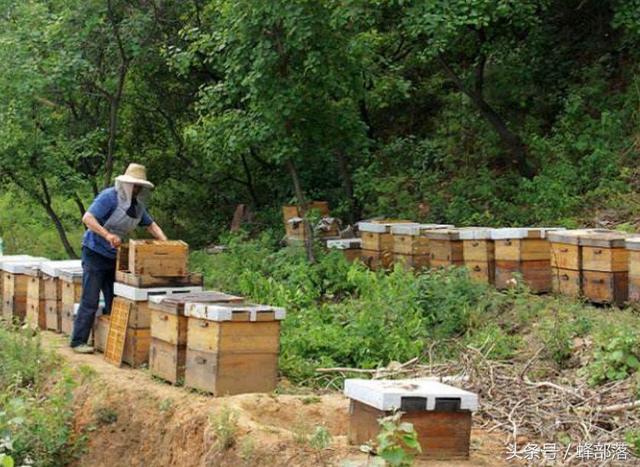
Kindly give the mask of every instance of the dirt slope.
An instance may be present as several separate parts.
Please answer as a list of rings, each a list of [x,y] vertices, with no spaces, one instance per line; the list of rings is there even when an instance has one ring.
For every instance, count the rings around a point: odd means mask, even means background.
[[[119,465],[136,466],[209,466],[340,465],[344,460],[360,461],[364,466],[368,458],[355,447],[347,445],[348,401],[340,393],[315,396],[254,394],[215,398],[166,384],[151,377],[147,371],[115,367],[105,362],[100,355],[76,355],[68,349],[66,338],[45,331],[43,341],[65,359],[81,375],[92,374],[75,392],[76,415],[75,432],[87,437],[86,450],[76,465],[93,467]],[[428,462],[429,466],[458,466],[507,465],[501,458],[504,448],[496,436],[475,429],[472,436],[472,456],[468,462]],[[238,433],[233,437],[234,445],[227,449],[222,449],[210,418],[226,407],[238,417]],[[331,448],[319,451],[301,440],[317,426],[325,426],[332,436]]]

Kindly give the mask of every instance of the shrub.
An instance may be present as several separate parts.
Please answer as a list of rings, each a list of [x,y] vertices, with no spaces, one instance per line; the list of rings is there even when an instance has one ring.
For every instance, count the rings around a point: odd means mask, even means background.
[[[624,379],[640,368],[640,336],[637,330],[622,325],[612,326],[602,328],[600,334],[596,335],[597,340],[592,362],[582,372],[587,375],[589,382],[593,385],[608,381]]]

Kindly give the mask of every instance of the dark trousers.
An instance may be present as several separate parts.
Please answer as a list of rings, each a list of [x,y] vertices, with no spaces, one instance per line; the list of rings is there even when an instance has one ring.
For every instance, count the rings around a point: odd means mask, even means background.
[[[101,290],[105,300],[105,313],[109,313],[111,309],[115,277],[116,260],[103,256],[83,246],[82,254],[83,284],[81,302],[75,319],[71,341],[71,347],[87,344],[94,322],[96,313],[99,305],[100,294]]]

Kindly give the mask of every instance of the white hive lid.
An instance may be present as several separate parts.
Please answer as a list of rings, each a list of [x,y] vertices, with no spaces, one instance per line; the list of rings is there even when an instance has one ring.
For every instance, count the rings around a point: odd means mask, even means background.
[[[463,228],[458,228],[460,240],[484,240],[491,239],[491,231],[492,229],[484,227],[467,227]]]
[[[625,241],[626,248],[629,250],[633,250],[635,251],[640,250],[640,236],[633,236],[635,237],[627,238]]]
[[[338,239],[328,240],[326,243],[327,248],[332,249],[337,249],[341,250],[350,249],[356,249],[361,248],[362,244],[362,239],[358,238],[352,238],[348,239]]]
[[[413,225],[399,224],[391,226],[391,233],[397,235],[402,235],[419,236],[423,231],[427,230],[450,229],[455,227],[449,224],[419,224]]]
[[[392,227],[397,226],[403,225],[408,226],[418,226],[419,224],[414,222],[408,221],[396,221],[391,220],[387,221],[361,221],[357,223],[359,230],[363,232],[378,233],[390,233]]]
[[[419,378],[415,379],[391,380],[377,380],[349,379],[345,380],[344,394],[349,398],[383,411],[403,409],[402,398],[426,398],[425,410],[431,411],[435,410],[437,399],[444,399],[448,401],[458,399],[460,410],[476,411],[478,407],[478,396],[470,392],[426,378]]]
[[[51,277],[58,277],[62,269],[67,268],[81,268],[81,260],[62,260],[58,261],[50,261],[46,262],[41,265],[41,272]]]
[[[495,240],[513,239],[540,238],[546,238],[547,233],[553,231],[563,231],[567,229],[554,227],[552,228],[543,227],[539,228],[535,228],[500,228],[491,230],[491,238]]]
[[[37,269],[45,262],[50,261],[46,258],[40,257],[29,257],[24,259],[14,259],[3,261],[2,260],[1,267],[3,271],[15,274],[25,274],[32,271],[34,268]]]
[[[185,305],[185,316],[212,321],[233,321],[233,313],[248,313],[251,321],[258,321],[258,313],[274,312],[274,320],[283,320],[286,316],[286,310],[283,308],[266,305],[251,304],[229,303],[212,304],[200,303],[191,303],[187,302]]]

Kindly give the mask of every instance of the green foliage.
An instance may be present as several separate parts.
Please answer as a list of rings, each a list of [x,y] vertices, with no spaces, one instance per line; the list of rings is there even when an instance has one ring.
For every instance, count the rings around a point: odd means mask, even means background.
[[[29,459],[43,466],[52,466],[63,465],[74,457],[77,446],[72,442],[72,390],[76,384],[66,369],[62,368],[55,358],[41,347],[38,338],[22,332],[10,331],[0,328],[0,346],[3,350],[0,354],[0,431],[0,439],[6,439],[5,444],[10,443],[10,449],[5,446],[18,465],[26,464]]]
[[[626,443],[630,446],[634,454],[634,455],[638,456],[640,453],[640,430],[636,429],[631,429],[633,430],[628,430],[625,434],[625,439]]]
[[[233,447],[237,443],[238,427],[238,417],[237,413],[228,407],[224,406],[221,410],[210,417],[211,426],[215,435],[217,448],[221,450],[227,450]]]
[[[402,412],[396,412],[395,414],[379,419],[380,431],[376,438],[377,450],[377,454],[391,466],[411,466],[416,455],[423,451],[419,443],[417,434],[412,424],[401,420]]]
[[[499,360],[511,359],[522,344],[522,340],[520,336],[516,335],[509,335],[499,326],[495,324],[488,324],[470,335],[468,339],[470,345],[482,351],[484,355],[488,358]]]
[[[586,316],[582,316],[572,313],[573,310],[562,307],[552,307],[548,316],[542,318],[536,331],[541,340],[544,345],[544,354],[561,366],[565,366],[573,354],[574,342],[574,338],[584,336],[591,330],[592,324],[591,320]],[[579,313],[582,310],[574,310]]]
[[[613,381],[623,379],[636,372],[640,367],[640,335],[636,329],[621,325],[612,325],[607,328],[599,330],[592,362],[584,370],[591,384],[595,385],[607,381]]]

